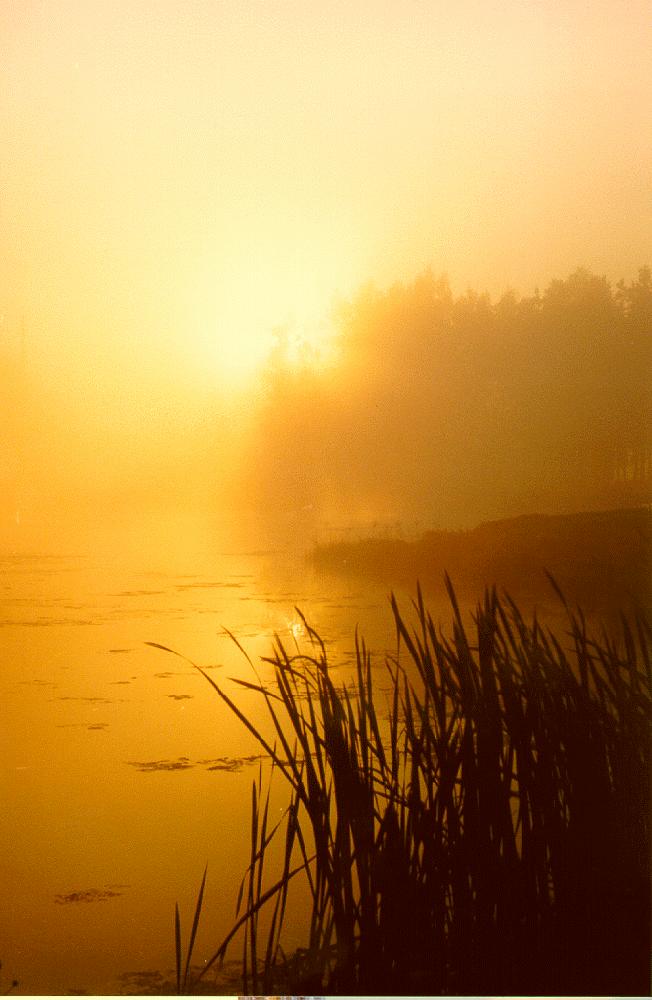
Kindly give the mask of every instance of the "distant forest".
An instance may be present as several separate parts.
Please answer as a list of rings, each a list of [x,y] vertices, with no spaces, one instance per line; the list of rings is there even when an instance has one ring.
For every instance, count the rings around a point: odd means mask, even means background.
[[[492,517],[634,505],[650,502],[652,474],[652,277],[649,268],[642,268],[636,281],[614,285],[582,269],[527,298],[508,293],[496,301],[472,291],[455,298],[446,279],[426,273],[408,285],[398,284],[385,292],[369,287],[337,311],[338,363],[320,368],[306,350],[302,364],[285,365],[283,336],[270,369],[247,462],[249,487],[262,516],[304,529],[308,522],[356,530],[397,521],[459,528]]]

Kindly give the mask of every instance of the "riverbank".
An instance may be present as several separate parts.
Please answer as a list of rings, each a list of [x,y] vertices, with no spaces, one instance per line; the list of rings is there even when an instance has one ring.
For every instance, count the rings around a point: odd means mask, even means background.
[[[551,574],[571,603],[580,603],[587,612],[602,612],[627,607],[649,608],[652,601],[652,510],[648,507],[558,515],[530,515],[487,522],[467,531],[428,531],[412,542],[396,538],[365,538],[352,542],[335,542],[316,546],[310,556],[311,562],[322,571],[376,579],[391,587],[402,585],[413,586],[417,579],[431,591],[443,588],[444,573],[448,572],[460,593],[475,592],[479,586],[493,583],[524,600],[536,600],[550,589],[545,573]]]

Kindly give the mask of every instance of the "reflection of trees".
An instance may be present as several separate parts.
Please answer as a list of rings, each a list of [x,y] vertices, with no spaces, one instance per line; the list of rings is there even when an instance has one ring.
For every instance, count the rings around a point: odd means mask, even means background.
[[[652,280],[649,269],[641,269],[637,281],[612,288],[606,280],[581,270],[526,299],[509,293],[496,302],[471,291],[455,300],[446,281],[426,273],[409,286],[397,285],[383,293],[368,287],[338,312],[341,363],[337,371],[313,372],[307,365],[291,373],[279,366],[271,376],[252,458],[261,495],[268,509],[307,507],[327,515],[343,511],[367,519],[396,515],[464,521],[527,510],[565,508],[648,501],[652,474],[651,406],[652,342]]]

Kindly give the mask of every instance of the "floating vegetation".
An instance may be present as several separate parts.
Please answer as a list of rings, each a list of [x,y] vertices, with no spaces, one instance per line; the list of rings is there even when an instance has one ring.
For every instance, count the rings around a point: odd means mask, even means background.
[[[69,701],[104,704],[114,704],[116,699],[109,699],[95,696],[93,697],[67,696],[58,696],[51,700],[60,701]]]
[[[119,885],[106,887],[102,889],[93,888],[85,890],[74,890],[68,893],[55,895],[54,899],[56,903],[61,905],[85,903],[105,902],[112,898],[123,895],[123,890],[130,887],[126,885]]]
[[[2,995],[7,995],[19,986],[19,980],[13,979],[6,989],[2,990]],[[0,972],[2,969],[2,961],[0,961]]]
[[[23,620],[15,620],[8,618],[0,620],[0,627],[34,627],[69,626],[78,625],[82,626],[99,624],[99,620],[84,619],[62,618],[42,617],[42,618]]]
[[[90,724],[82,722],[76,722],[74,723],[57,723],[55,728],[78,729],[88,729],[94,726],[98,726],[104,728],[107,724]]]
[[[108,596],[115,597],[128,597],[151,596],[159,596],[167,594],[165,590],[158,590],[138,589],[136,590],[129,590],[116,593]]]
[[[165,975],[158,971],[144,970],[124,973],[119,978],[119,995],[170,995],[174,993],[174,983],[172,974]]]
[[[256,754],[240,757],[223,757],[197,762],[206,765],[208,771],[214,771],[218,770],[232,772],[241,772],[245,766],[251,765],[264,759],[264,755]]]
[[[171,760],[167,759],[142,762],[130,761],[126,762],[131,766],[142,772],[167,771],[177,771],[190,769],[196,765],[186,757],[180,757],[175,760]]]
[[[198,766],[210,771],[240,772],[245,767],[253,764],[265,758],[265,755],[257,754],[235,757],[226,756],[194,761],[184,755],[174,760],[167,759],[141,762],[131,761],[126,762],[131,766],[142,772],[167,771],[180,771],[190,769]]]
[[[118,995],[140,995],[169,996],[177,993],[175,971],[139,970],[123,973],[118,979]],[[236,995],[241,976],[239,960],[226,961],[209,982],[203,981],[198,982],[196,991],[198,995]],[[189,967],[188,976],[194,981],[201,971],[200,967]]]

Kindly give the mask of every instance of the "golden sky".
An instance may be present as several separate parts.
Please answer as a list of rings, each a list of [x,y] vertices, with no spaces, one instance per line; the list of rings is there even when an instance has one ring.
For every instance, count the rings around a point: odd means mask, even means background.
[[[499,0],[302,0],[23,0],[0,6],[0,267],[0,336],[7,342],[25,317],[30,359],[65,389],[120,411],[130,386],[217,385],[245,373],[266,348],[274,325],[289,322],[311,334],[326,314],[333,296],[351,294],[362,282],[411,278],[427,266],[447,272],[456,291],[471,286],[499,293],[510,286],[525,293],[582,265],[617,280],[650,261],[652,130],[652,10],[648,0]]]

